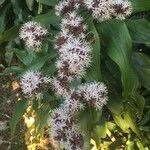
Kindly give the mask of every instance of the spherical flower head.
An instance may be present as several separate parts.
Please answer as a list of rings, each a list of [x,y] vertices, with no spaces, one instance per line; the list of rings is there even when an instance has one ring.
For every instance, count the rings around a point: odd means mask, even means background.
[[[55,77],[50,80],[50,82],[54,91],[55,92],[57,96],[63,96],[64,98],[68,97],[68,96],[70,93],[69,85],[68,78],[64,76],[65,77],[59,77],[55,78]]]
[[[79,38],[72,37],[67,40],[67,42],[59,49],[60,55],[60,56],[57,62],[56,61],[56,65],[59,70],[59,72],[58,70],[60,76],[65,76],[69,77],[70,80],[77,78],[81,78],[85,74],[86,66],[87,68],[90,64],[91,60],[91,48],[88,43],[84,41],[79,39]]]
[[[62,31],[57,34],[55,38],[54,48],[56,49],[60,49],[63,45],[68,39],[69,38],[73,35],[69,34],[69,31],[67,29],[63,28]]]
[[[85,102],[86,103],[90,106],[91,106],[97,109],[98,110],[102,109],[103,106],[106,105],[108,99],[108,95],[107,97],[108,93],[107,88],[104,83],[100,82],[95,82],[91,83],[87,83],[83,85],[82,84],[79,88],[79,92],[83,95],[83,98]]]
[[[68,129],[67,136],[67,140],[65,144],[65,149],[68,150],[84,150],[85,149],[84,145],[84,141],[82,133],[80,132],[79,131],[76,127],[72,127],[69,131]]]
[[[82,95],[73,89],[72,89],[70,94],[66,98],[63,104],[62,103],[62,107],[66,108],[66,110],[67,108],[70,114],[75,116],[76,113],[77,115],[77,113],[85,108],[83,102],[82,104],[82,100],[80,99],[82,99]]]
[[[63,107],[59,107],[59,108],[52,111],[50,123],[51,127],[51,133],[50,133],[53,138],[57,141],[59,142],[62,141],[66,141],[66,135],[67,131],[71,129],[75,122],[74,118],[71,116],[68,110],[69,109],[67,109]]]
[[[116,19],[123,20],[127,17],[132,14],[132,5],[130,1],[126,0],[115,0],[113,1],[112,2],[112,15],[116,17]]]
[[[47,35],[48,33],[47,29],[46,29],[39,24],[39,23],[32,21],[26,23],[21,27],[20,31],[19,36],[20,34],[20,38],[24,40],[27,47],[32,49],[36,52],[38,52],[40,50],[42,43],[42,42]]]
[[[36,97],[37,99],[41,98],[43,89],[47,86],[46,85],[50,82],[50,79],[48,77],[44,76],[38,71],[28,71],[21,77],[20,81],[20,85],[23,93],[26,97]]]
[[[65,15],[65,14],[70,12],[79,8],[80,3],[77,3],[76,0],[62,0],[64,1],[60,1],[55,7],[56,12],[55,12],[57,16],[60,16]]]
[[[71,12],[64,16],[64,18],[62,20],[61,26],[62,30],[66,29],[74,35],[82,38],[84,37],[84,33],[86,29],[86,27],[83,23],[83,18],[78,15],[76,11],[72,11],[74,12]]]
[[[95,18],[100,21],[104,21],[110,19],[111,19],[111,9],[110,5],[111,6],[110,4],[111,0],[86,0],[85,2],[84,0],[84,5],[90,10],[92,11],[92,16]]]

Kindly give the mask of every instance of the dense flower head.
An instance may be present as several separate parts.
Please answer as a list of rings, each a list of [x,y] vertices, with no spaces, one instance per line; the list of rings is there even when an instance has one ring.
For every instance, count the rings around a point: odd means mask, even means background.
[[[71,80],[77,78],[82,78],[85,73],[86,67],[88,67],[91,61],[91,49],[87,42],[83,41],[85,40],[80,40],[79,38],[71,37],[72,38],[68,38],[66,42],[59,50],[60,54],[60,56],[56,63],[57,68],[59,69],[58,71],[60,76],[67,76],[69,80]]]
[[[47,29],[46,29],[39,24],[39,23],[32,21],[26,23],[21,27],[20,32],[20,38],[24,40],[27,47],[31,48],[35,51],[39,51],[41,47],[43,39],[47,36],[48,32]]]
[[[79,92],[83,95],[83,98],[88,105],[93,107],[97,109],[98,110],[100,110],[107,102],[108,98],[107,94],[108,95],[107,87],[106,87],[104,83],[100,82],[93,82],[91,83],[87,83],[83,85],[82,84],[79,88]]]
[[[37,98],[37,99],[40,98],[41,98],[43,89],[45,88],[50,81],[51,80],[47,77],[42,75],[42,73],[38,71],[28,71],[21,77],[20,81],[20,85],[23,93],[26,97],[31,97],[33,96]]]
[[[58,145],[60,145],[61,148],[67,150],[75,150],[80,149],[82,150],[84,145],[83,138],[82,134],[81,133],[77,124],[76,125],[76,121],[72,115],[70,115],[69,111],[66,107],[62,107],[62,106],[57,109],[53,110],[52,114],[51,115],[51,135],[55,140]]]
[[[116,19],[123,20],[128,16],[131,15],[132,11],[132,5],[130,1],[124,0],[116,0],[112,1],[112,15],[116,17]]]
[[[82,95],[78,92],[73,89],[72,88],[71,92],[66,98],[63,104],[62,103],[62,107],[67,108],[68,109],[70,114],[74,115],[85,108],[84,104],[82,102]]]
[[[72,33],[74,35],[80,37],[84,37],[84,33],[86,29],[86,25],[83,24],[83,18],[78,15],[76,11],[72,11],[74,12],[71,12],[64,16],[64,18],[62,20],[61,26],[62,30],[64,29],[68,29],[68,31]]]
[[[60,1],[56,6],[55,5],[56,15],[60,16],[65,15],[65,14],[70,12],[79,8],[80,4],[80,0],[62,0],[64,1]]]
[[[50,82],[54,91],[58,97],[59,96],[68,97],[68,96],[70,93],[69,85],[68,80],[68,78],[66,77],[55,77],[51,79]]]
[[[92,11],[92,16],[100,21],[104,21],[110,19],[111,19],[111,6],[110,8],[111,4],[111,0],[84,0],[84,4],[88,9]]]

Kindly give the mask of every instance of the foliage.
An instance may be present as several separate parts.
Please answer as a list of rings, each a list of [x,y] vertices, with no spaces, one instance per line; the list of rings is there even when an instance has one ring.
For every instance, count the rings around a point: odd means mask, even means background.
[[[83,81],[94,81],[92,80],[103,81],[107,85],[109,93],[109,100],[107,105],[103,108],[102,112],[98,112],[87,110],[83,114],[81,121],[83,127],[88,129],[92,136],[91,137],[96,143],[95,147],[99,148],[120,149],[118,148],[148,150],[148,147],[150,139],[149,135],[150,131],[149,122],[150,124],[150,91],[150,60],[149,56],[150,38],[150,28],[149,17],[150,1],[146,0],[132,0],[133,8],[133,13],[131,17],[123,21],[119,21],[114,19],[100,23],[95,20],[90,16],[86,21],[88,27],[89,35],[91,35],[93,40],[93,61],[91,66],[87,71],[86,75],[81,81],[77,81],[71,85],[75,86]],[[2,0],[0,3],[0,45],[1,63],[5,69],[2,75],[8,75],[13,72],[17,80],[26,70],[41,70],[45,75],[52,76],[56,74],[55,62],[57,54],[53,47],[53,41],[55,36],[59,29],[60,18],[55,15],[54,11],[54,7],[58,2],[60,0],[26,0],[22,1],[16,0]],[[22,23],[32,20],[42,23],[49,30],[49,34],[42,47],[42,52],[34,54],[28,49],[18,37],[20,27]],[[49,111],[47,109],[52,110],[62,102],[56,98],[50,89],[45,92],[43,100],[39,102],[33,101],[33,107],[37,114],[38,118],[36,124],[37,131],[42,133],[44,125],[47,125]],[[26,108],[26,103],[23,98],[22,101],[18,101],[15,113],[12,118],[10,127],[13,133],[18,121],[22,116]],[[86,12],[82,14],[84,16]]]

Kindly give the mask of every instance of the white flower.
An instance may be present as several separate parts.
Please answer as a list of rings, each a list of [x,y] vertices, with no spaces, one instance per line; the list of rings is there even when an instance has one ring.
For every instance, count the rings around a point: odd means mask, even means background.
[[[86,103],[91,106],[99,110],[105,105],[106,105],[108,98],[107,93],[108,95],[107,87],[103,84],[105,83],[99,82],[95,82],[91,83],[87,83],[83,85],[82,84],[79,88],[79,93],[80,91],[81,95],[82,93]]]
[[[67,132],[67,140],[65,144],[65,149],[68,150],[84,150],[85,149],[84,146],[84,142],[82,132],[78,129],[76,128],[78,127],[73,126],[75,127],[73,127],[69,130]]]
[[[58,5],[55,6],[55,8],[56,12],[55,12],[57,16],[59,16],[64,15],[64,14],[72,11],[76,9],[78,9],[80,4],[75,0],[62,0],[64,1],[60,1],[58,4]]]
[[[128,16],[132,14],[132,5],[130,1],[126,0],[113,0],[112,3],[112,15],[116,17],[116,19],[123,20]]]
[[[87,68],[90,64],[91,60],[91,49],[88,43],[84,41],[79,39],[80,38],[70,37],[72,38],[68,38],[66,42],[61,47],[59,50],[60,54],[60,56],[57,62],[56,61],[56,65],[59,70],[59,75],[63,77],[63,76],[67,76],[71,80],[75,78],[81,78],[85,74],[86,66]]]
[[[46,84],[47,84],[51,81],[50,80],[48,77],[44,77],[39,71],[30,71],[26,72],[21,78],[20,81],[20,85],[22,89],[23,94],[28,97],[30,97],[34,96],[38,99],[41,98],[42,94],[43,93],[41,93]]]
[[[92,11],[92,16],[100,21],[104,21],[110,19],[111,19],[111,9],[110,5],[111,6],[110,4],[111,0],[84,0],[84,3],[86,7]]]
[[[75,115],[75,113],[76,113],[84,109],[85,107],[83,103],[82,102],[82,95],[76,91],[75,90],[71,90],[70,94],[66,98],[64,102],[64,103],[60,106],[65,108],[68,109],[70,114]]]
[[[68,85],[69,87],[68,82],[68,78],[66,77],[59,77],[57,78],[52,78],[50,82],[52,85],[52,87],[55,92],[57,96],[61,96],[66,97],[70,94],[70,89],[68,89]]]
[[[19,36],[20,34],[20,38],[24,40],[27,47],[32,48],[35,52],[36,50],[36,52],[40,50],[42,43],[43,39],[45,38],[48,33],[47,29],[46,29],[40,25],[40,24],[36,22],[31,21],[26,23],[21,27],[20,31]]]
[[[83,38],[85,36],[84,33],[86,29],[86,25],[83,24],[83,18],[79,16],[78,16],[76,11],[72,11],[74,12],[71,12],[64,16],[64,18],[62,20],[61,26],[62,30],[65,29],[69,29],[67,30],[76,36]]]

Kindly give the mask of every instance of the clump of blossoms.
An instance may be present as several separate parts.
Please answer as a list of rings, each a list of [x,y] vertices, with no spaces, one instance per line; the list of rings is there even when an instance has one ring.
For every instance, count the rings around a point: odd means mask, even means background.
[[[126,0],[84,0],[83,2],[84,6],[92,12],[92,16],[98,20],[100,21],[104,21],[112,18],[113,17],[117,18],[115,19],[123,20],[130,15],[131,15],[132,11],[132,6],[130,1]]]
[[[112,2],[112,6],[111,4],[112,10],[112,15],[116,17],[116,19],[123,20],[128,16],[131,15],[132,11],[132,5],[130,1],[124,0],[115,0],[113,1]]]
[[[81,1],[73,0],[69,0],[65,1],[61,1],[56,7],[56,14],[62,16],[61,30],[56,37],[55,40],[54,48],[58,50],[59,56],[56,62],[56,66],[58,70],[57,77],[51,78],[51,83],[56,94],[56,95],[61,96],[65,99],[63,103],[59,107],[52,111],[51,116],[51,124],[50,122],[51,130],[51,135],[55,140],[60,149],[69,150],[83,150],[87,149],[85,142],[85,133],[81,132],[78,121],[77,117],[79,112],[83,110],[88,106],[92,107],[98,110],[102,109],[103,105],[105,105],[107,101],[107,90],[106,86],[102,83],[98,83],[96,82],[85,84],[81,86],[76,89],[72,89],[70,85],[71,82],[76,79],[80,79],[84,76],[86,72],[86,68],[90,66],[91,60],[91,53],[92,49],[89,42],[85,40],[86,25],[84,23],[82,17],[78,15],[76,11],[81,4]],[[83,6],[83,0],[82,3]]]
[[[30,98],[32,97],[36,97],[38,99],[42,98],[42,93],[43,91],[47,86],[50,81],[51,80],[47,77],[42,75],[42,73],[38,71],[27,71],[21,78],[20,80],[20,84],[22,91],[25,96],[26,97]]]
[[[87,149],[85,142],[86,133],[81,132],[79,125],[78,116],[79,112],[84,110],[87,107],[92,107],[97,110],[101,110],[104,105],[106,105],[108,98],[108,93],[107,88],[104,83],[95,81],[91,83],[86,83],[74,89],[71,88],[71,82],[76,79],[80,79],[84,77],[87,67],[89,67],[91,62],[91,57],[92,49],[89,42],[86,39],[85,35],[87,28],[82,17],[77,13],[78,8],[83,6],[90,10],[93,17],[100,21],[104,21],[110,19],[114,17],[117,19],[123,20],[132,13],[132,7],[130,2],[126,0],[63,0],[58,3],[55,8],[56,10],[56,15],[62,17],[62,21],[60,25],[61,31],[57,34],[55,39],[54,48],[58,50],[59,55],[56,64],[57,72],[57,76],[50,79],[44,76],[39,72],[31,71],[26,73],[22,78],[20,84],[24,94],[29,96],[29,97],[41,95],[42,91],[49,81],[56,95],[60,97],[64,98],[64,102],[60,106],[59,108],[54,109],[51,113],[50,123],[51,129],[50,133],[56,142],[59,150],[83,150]],[[47,34],[47,30],[42,27],[38,24],[34,22],[25,23],[20,32],[20,37],[24,40],[27,46],[36,50],[40,48],[44,38]]]
[[[42,43],[44,39],[47,35],[48,33],[47,29],[46,29],[39,24],[39,23],[32,21],[26,23],[21,27],[20,32],[20,38],[24,40],[27,47],[32,49],[36,52],[40,51],[42,44]]]

